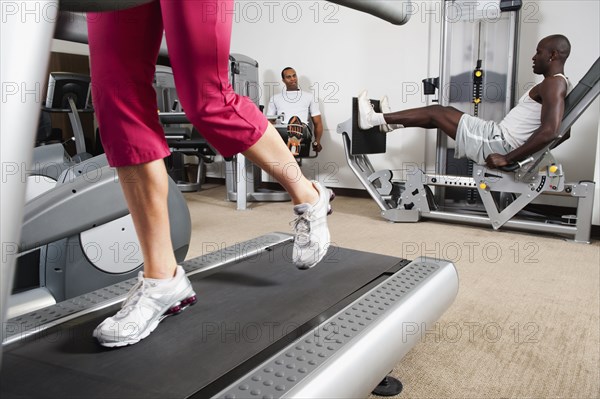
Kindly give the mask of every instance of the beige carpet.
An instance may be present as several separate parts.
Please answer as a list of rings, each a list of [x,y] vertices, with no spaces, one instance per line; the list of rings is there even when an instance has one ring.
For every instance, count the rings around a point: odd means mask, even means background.
[[[334,213],[328,220],[335,245],[411,259],[423,255],[447,259],[455,262],[460,278],[460,290],[455,302],[434,327],[423,336],[420,343],[396,366],[393,374],[403,382],[404,390],[398,397],[406,398],[600,398],[600,273],[600,244],[596,241],[589,245],[571,243],[556,237],[503,231],[433,222],[410,224],[393,224],[381,219],[376,205],[372,200],[344,197],[338,197],[333,204]],[[193,221],[192,243],[188,259],[274,231],[290,232],[291,203],[252,203],[248,211],[236,211],[234,203],[225,201],[224,186],[206,185],[201,192],[186,194]]]

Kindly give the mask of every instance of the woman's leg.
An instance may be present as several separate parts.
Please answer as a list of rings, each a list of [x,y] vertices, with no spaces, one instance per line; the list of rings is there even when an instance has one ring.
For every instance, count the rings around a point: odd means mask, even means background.
[[[174,276],[177,265],[172,247],[168,207],[168,177],[163,158],[143,164],[117,168],[120,183],[131,214],[144,258],[144,277],[155,279],[166,279]]]
[[[156,115],[156,95],[152,85],[155,69],[155,62],[162,38],[162,21],[159,3],[150,4],[124,11],[92,14],[88,15],[88,24],[93,91],[93,99],[104,147],[110,164],[117,167],[120,182],[136,229],[144,259],[144,276],[150,278],[165,278],[174,276],[176,265],[171,243],[167,203],[168,189],[167,173],[162,159],[170,153],[164,138],[164,133]]]
[[[330,241],[326,218],[329,208],[330,191],[315,182],[311,183],[304,176],[285,144],[257,107],[250,100],[235,93],[230,83],[228,67],[234,0],[213,0],[179,1],[162,0],[163,19],[169,51],[179,98],[188,117],[206,139],[224,156],[231,156],[241,152],[263,169],[274,176],[289,192],[296,206],[294,210],[301,222],[295,222],[294,263],[301,268],[313,267],[325,254]]]
[[[285,189],[290,195],[294,205],[305,203],[313,204],[317,202],[319,196],[312,183],[305,178],[297,162],[272,124],[268,124],[265,132],[259,140],[247,150],[243,152],[243,155],[277,180]]]
[[[136,343],[150,334],[164,317],[194,303],[196,299],[193,289],[182,268],[176,265],[171,242],[168,211],[168,179],[163,160],[170,152],[156,114],[156,95],[152,85],[155,69],[155,63],[162,38],[162,20],[159,2],[152,3],[125,11],[88,14],[88,24],[94,103],[103,143],[111,166],[117,167],[119,179],[134,223],[144,258],[144,273],[138,280],[118,313],[106,319],[92,333],[103,346],[117,347]]]

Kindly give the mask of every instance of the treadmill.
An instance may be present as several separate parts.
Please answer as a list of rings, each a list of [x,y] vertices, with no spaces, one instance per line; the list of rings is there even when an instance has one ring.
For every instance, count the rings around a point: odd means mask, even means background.
[[[105,318],[115,314],[136,278],[7,321],[4,325],[4,355],[0,378],[0,396],[5,399],[19,397],[104,398],[142,397],[147,398],[276,398],[366,397],[450,306],[458,292],[458,277],[453,264],[438,259],[420,258],[414,261],[332,246],[323,261],[309,271],[297,270],[291,260],[293,236],[281,233],[272,233],[182,263],[200,300],[179,315],[166,318],[149,337],[132,346],[113,349],[101,347],[92,336],[93,329]]]
[[[198,397],[248,398],[303,397],[366,397],[452,303],[458,292],[458,277],[453,264],[438,259],[420,258],[412,261],[332,246],[321,264],[308,271],[297,270],[291,263],[292,235],[272,233],[183,263],[200,300],[181,315],[167,318],[152,335],[135,345],[118,349],[103,348],[91,335],[96,325],[117,310],[136,280],[129,280],[5,321],[6,299],[11,289],[15,253],[13,248],[3,247],[1,292],[2,339],[0,397],[122,398],[127,397],[159,398]],[[8,81],[28,83],[42,81],[59,3],[55,0],[39,0],[47,17],[40,21],[18,17],[18,8],[2,26],[2,77]],[[38,104],[9,95],[1,110],[12,117],[2,119],[2,162],[20,162],[30,160]],[[20,179],[8,176],[2,187],[2,243],[18,242],[24,186]],[[132,6],[148,0],[115,1],[63,0],[60,8],[83,11],[96,7]],[[364,11],[370,7],[361,1],[345,0],[344,4]],[[59,23],[55,35],[72,32]],[[369,12],[379,15],[382,11],[379,5]],[[69,18],[72,26],[81,20]]]

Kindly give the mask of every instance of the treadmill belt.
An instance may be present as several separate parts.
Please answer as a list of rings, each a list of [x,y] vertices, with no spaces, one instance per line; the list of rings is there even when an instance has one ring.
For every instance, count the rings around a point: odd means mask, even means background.
[[[121,398],[125,397],[156,398],[188,397],[267,348],[272,344],[322,313],[398,264],[402,259],[336,247],[332,247],[323,261],[313,269],[305,271],[296,269],[291,262],[291,244],[280,244],[269,251],[226,265],[210,276],[194,275],[190,277],[199,301],[179,315],[165,319],[149,337],[134,345],[115,349],[102,348],[92,336],[93,329],[105,318],[115,313],[121,305],[116,305],[43,331],[5,348],[0,378],[0,393],[1,397]]]

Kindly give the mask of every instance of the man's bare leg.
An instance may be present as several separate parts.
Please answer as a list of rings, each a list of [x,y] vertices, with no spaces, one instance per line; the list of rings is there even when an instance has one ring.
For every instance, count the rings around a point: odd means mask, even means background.
[[[448,107],[437,105],[411,109],[385,114],[383,116],[386,122],[392,124],[400,124],[406,127],[420,127],[428,129],[438,128],[445,132],[450,138],[455,139],[458,125],[463,113],[452,107]]]
[[[456,131],[461,117],[463,113],[455,108],[435,105],[383,114],[375,113],[368,98],[366,90],[358,96],[359,116],[359,126],[363,129],[369,129],[374,126],[385,124],[398,124],[407,127],[420,127],[428,129],[435,128],[439,128],[452,138],[456,138]]]

